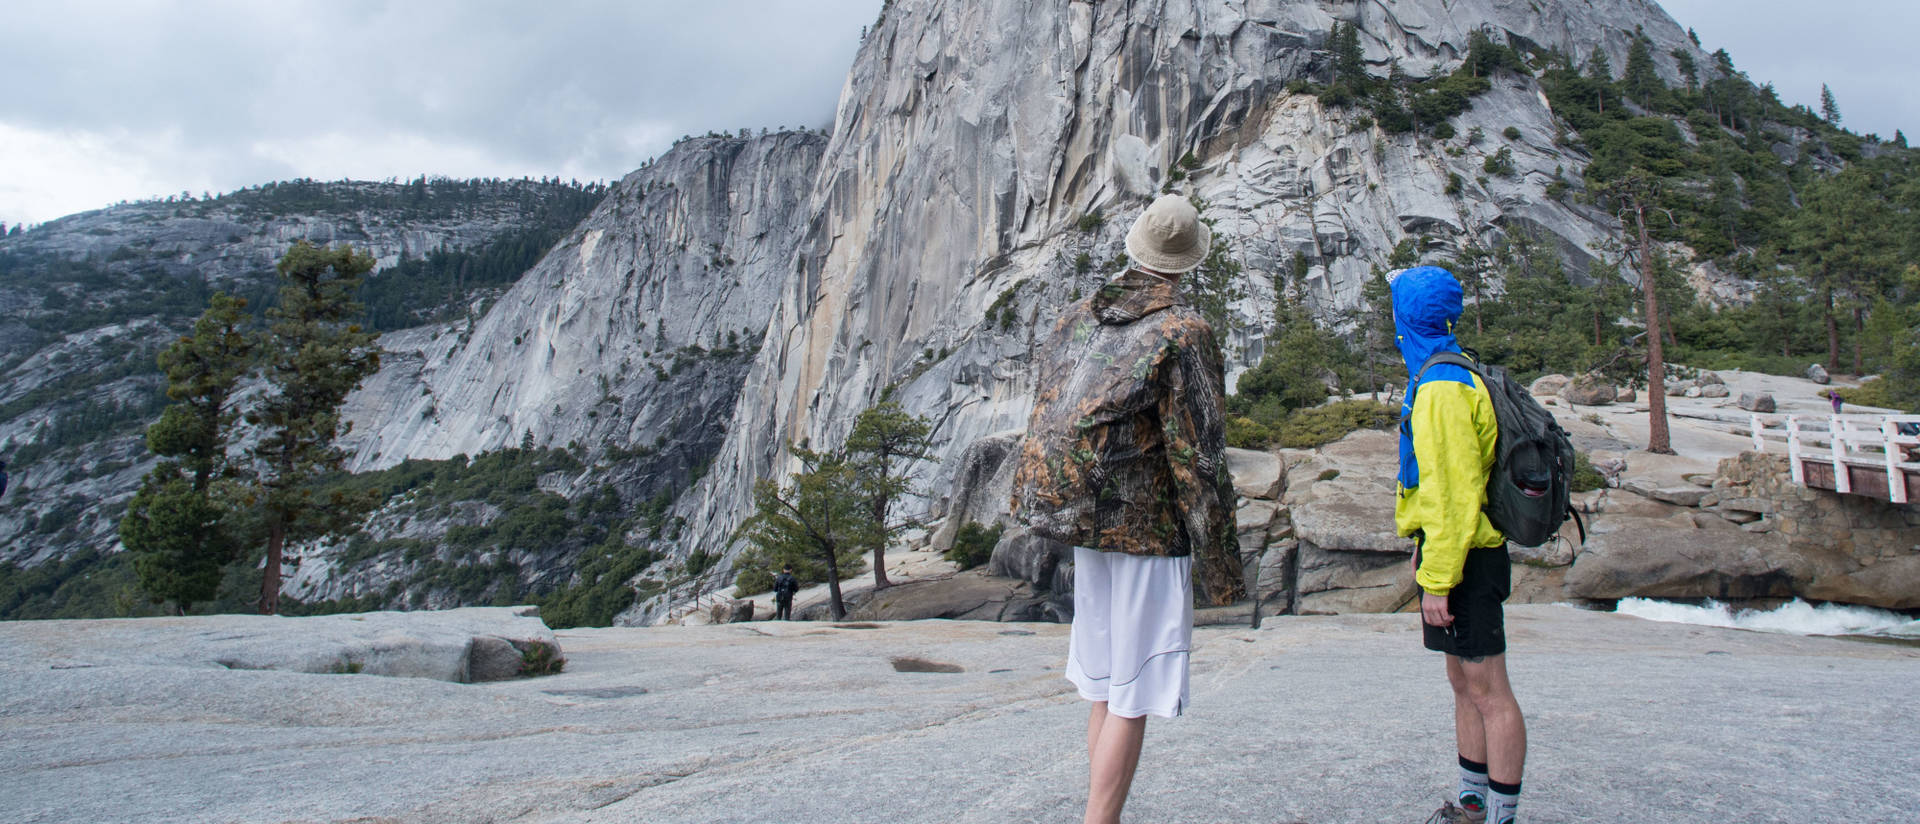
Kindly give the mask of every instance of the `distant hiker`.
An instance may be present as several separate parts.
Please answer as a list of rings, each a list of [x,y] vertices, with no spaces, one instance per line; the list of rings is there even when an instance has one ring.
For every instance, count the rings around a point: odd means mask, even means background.
[[[1833,414],[1838,415],[1842,413],[1843,401],[1842,397],[1836,392],[1829,390],[1827,393],[1830,401]]]
[[[1154,201],[1129,231],[1125,245],[1134,265],[1087,298],[1068,307],[1045,342],[1035,349],[1037,392],[1013,487],[1012,510],[1035,534],[1074,546],[1074,610],[1065,675],[1091,705],[1086,734],[1090,766],[1086,822],[1116,822],[1127,798],[1141,751],[1147,714],[1176,718],[1188,706],[1194,553],[1209,558],[1231,546],[1232,488],[1224,465],[1224,377],[1212,329],[1176,295],[1178,278],[1204,261],[1211,234],[1187,199],[1169,194]],[[1237,596],[1236,577],[1214,587]],[[1203,574],[1238,567],[1202,562]]]
[[[773,590],[776,603],[775,620],[792,620],[792,601],[799,588],[798,581],[792,573],[792,566],[785,566],[775,577]]]
[[[1452,330],[1462,311],[1462,288],[1453,275],[1442,267],[1420,266],[1390,276],[1396,338],[1411,378],[1402,408],[1396,517],[1397,534],[1417,540],[1413,561],[1419,587],[1425,646],[1445,654],[1445,668],[1453,693],[1459,776],[1456,801],[1448,801],[1429,821],[1485,821],[1504,824],[1514,821],[1526,752],[1525,722],[1507,676],[1502,604],[1510,592],[1510,570],[1505,538],[1482,513],[1497,437],[1496,417],[1487,389],[1468,369],[1451,363],[1430,366],[1415,386],[1412,380],[1436,351],[1461,352]]]

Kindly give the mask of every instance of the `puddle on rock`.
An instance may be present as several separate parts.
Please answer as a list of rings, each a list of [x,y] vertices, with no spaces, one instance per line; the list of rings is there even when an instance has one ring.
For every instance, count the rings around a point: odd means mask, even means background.
[[[930,661],[913,657],[892,657],[891,661],[893,668],[898,672],[929,673],[961,673],[965,670],[957,665]]]
[[[591,688],[568,690],[544,690],[543,694],[565,697],[578,697],[602,699],[612,699],[634,697],[647,694],[648,690],[642,687],[608,687],[606,688]]]

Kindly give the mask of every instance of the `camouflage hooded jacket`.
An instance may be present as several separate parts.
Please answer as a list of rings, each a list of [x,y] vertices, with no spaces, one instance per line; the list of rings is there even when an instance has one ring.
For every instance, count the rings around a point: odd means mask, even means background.
[[[1067,311],[1039,349],[1038,391],[1014,481],[1013,512],[1037,534],[1072,545],[1145,556],[1195,556],[1203,563],[1237,557],[1230,527],[1234,494],[1224,459],[1224,378],[1211,327],[1193,310],[1176,299],[1174,283],[1152,274],[1131,269]],[[1229,563],[1233,587],[1237,591],[1238,563]]]

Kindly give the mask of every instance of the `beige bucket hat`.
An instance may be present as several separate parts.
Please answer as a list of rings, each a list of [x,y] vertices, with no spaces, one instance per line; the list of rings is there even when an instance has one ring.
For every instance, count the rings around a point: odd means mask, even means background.
[[[1184,196],[1169,194],[1158,197],[1136,221],[1126,237],[1125,249],[1135,263],[1153,270],[1170,274],[1184,273],[1197,267],[1206,257],[1210,248],[1211,236],[1209,228],[1201,222],[1194,206]]]

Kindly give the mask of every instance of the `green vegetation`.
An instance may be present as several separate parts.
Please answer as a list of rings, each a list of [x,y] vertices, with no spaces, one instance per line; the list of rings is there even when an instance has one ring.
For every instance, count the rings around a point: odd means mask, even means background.
[[[349,494],[341,489],[317,491],[314,483],[323,475],[338,471],[345,457],[333,444],[340,431],[339,409],[346,396],[379,367],[380,354],[375,335],[348,321],[361,311],[350,296],[373,265],[372,258],[344,246],[327,251],[300,240],[284,255],[277,268],[283,280],[278,306],[267,311],[268,331],[261,343],[262,371],[270,390],[245,418],[261,432],[247,454],[258,469],[249,504],[258,507],[263,523],[266,555],[259,611],[274,615],[278,606],[283,551],[287,542],[309,540],[351,530],[377,501],[371,496]]]
[[[1397,422],[1398,409],[1389,404],[1365,399],[1352,399],[1275,414],[1273,405],[1255,404],[1243,415],[1230,416],[1227,427],[1229,444],[1237,447],[1259,449],[1272,447],[1309,448],[1336,441],[1359,429],[1388,429]]]
[[[986,311],[986,320],[1003,333],[1010,332],[1017,325],[1020,315],[1020,308],[1017,301],[1019,291],[1029,282],[1024,279],[1003,290]]]
[[[1606,484],[1605,477],[1594,468],[1587,453],[1576,451],[1574,471],[1570,480],[1570,491],[1575,492],[1584,492],[1604,488]]]
[[[861,413],[841,450],[820,453],[795,444],[791,449],[803,466],[783,484],[769,478],[755,483],[755,509],[740,530],[753,546],[739,559],[735,581],[740,593],[757,592],[771,586],[771,569],[789,564],[802,584],[825,580],[829,588],[831,614],[836,620],[846,615],[839,581],[858,572],[866,551],[871,549],[876,566],[876,589],[889,585],[884,575],[884,547],[896,531],[911,524],[893,522],[890,511],[900,497],[912,493],[907,471],[915,463],[929,457],[931,426],[926,419],[910,415],[893,402],[884,402]]]
[[[1367,72],[1357,26],[1335,22],[1329,33],[1328,49],[1332,52],[1331,75],[1325,84],[1306,84],[1290,90],[1317,94],[1322,104],[1333,108],[1362,107],[1370,113],[1363,119],[1389,133],[1421,133],[1444,139],[1455,135],[1450,119],[1471,108],[1471,98],[1492,88],[1489,78],[1499,71],[1528,74],[1532,73],[1520,55],[1508,46],[1495,43],[1479,30],[1471,34],[1467,59],[1453,73],[1417,82],[1403,74],[1395,62],[1386,78],[1375,77]]]
[[[556,189],[536,204],[522,203],[530,211],[529,218],[474,249],[433,250],[421,258],[403,257],[399,262],[368,277],[354,296],[365,308],[361,323],[373,329],[392,330],[458,317],[467,310],[467,304],[477,290],[511,285],[593,210],[605,191],[600,187]]]
[[[1000,540],[1004,527],[1000,525],[988,527],[976,522],[967,522],[957,530],[953,545],[942,555],[946,560],[956,563],[961,570],[971,569],[989,562],[994,548]]]
[[[917,493],[906,472],[915,463],[933,458],[931,444],[932,426],[926,418],[909,414],[895,401],[885,400],[860,413],[846,439],[844,451],[854,471],[855,491],[866,507],[868,517],[879,530],[871,547],[876,589],[891,585],[886,576],[884,552],[889,537],[901,530],[918,525],[913,521],[895,521],[894,514],[900,499]]]
[[[858,573],[864,562],[864,550],[885,539],[884,531],[872,521],[870,510],[859,501],[857,473],[844,453],[818,453],[796,445],[791,448],[803,467],[783,484],[769,478],[756,482],[754,491],[755,511],[742,526],[742,534],[754,545],[739,561],[743,568],[769,568],[790,564],[802,585],[824,580],[829,586],[831,616],[838,621],[846,612],[840,589],[841,578]]]
[[[175,401],[147,431],[148,448],[166,459],[150,471],[120,522],[119,532],[126,549],[133,554],[142,589],[157,601],[172,601],[181,615],[189,611],[192,604],[216,598],[224,566],[236,559],[243,537],[235,527],[234,480],[239,474],[227,461],[227,436],[236,415],[227,405],[240,377],[250,369],[257,342],[245,332],[244,301],[216,293],[190,335],[182,337],[157,358],[168,379],[167,395]]]

